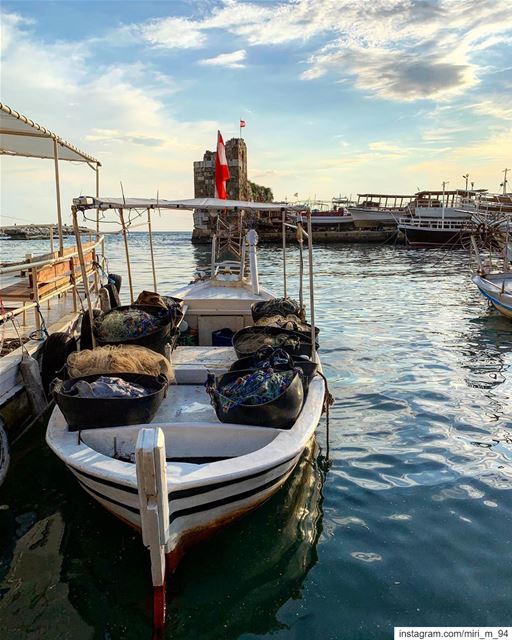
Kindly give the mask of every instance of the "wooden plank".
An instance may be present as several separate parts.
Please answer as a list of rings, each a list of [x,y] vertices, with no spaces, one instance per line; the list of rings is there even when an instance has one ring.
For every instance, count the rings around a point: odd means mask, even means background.
[[[25,300],[32,300],[33,291],[27,282],[24,283],[16,283],[8,286],[0,290],[0,297],[7,299],[18,300],[22,301]]]

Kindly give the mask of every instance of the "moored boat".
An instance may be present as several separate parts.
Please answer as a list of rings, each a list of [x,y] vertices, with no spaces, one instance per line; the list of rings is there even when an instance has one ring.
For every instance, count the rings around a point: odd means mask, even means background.
[[[2,262],[0,266],[0,337],[2,349],[0,356],[0,484],[5,476],[9,459],[8,449],[46,408],[48,403],[43,384],[45,369],[62,366],[65,350],[73,343],[73,337],[80,324],[81,312],[77,301],[84,291],[76,247],[64,246],[63,239],[71,229],[62,223],[60,196],[61,183],[59,169],[61,161],[77,162],[92,168],[98,177],[100,164],[98,160],[6,105],[0,102],[0,156],[35,157],[54,161],[57,219],[56,225],[22,225],[6,228],[4,238],[21,239],[45,238],[49,240],[48,252],[41,255],[24,254],[13,263]],[[83,247],[86,265],[85,278],[92,282],[94,294],[98,291],[101,281],[98,271],[104,240],[98,235]],[[44,359],[44,351],[53,352]]]
[[[347,207],[356,228],[365,229],[369,229],[383,227],[396,227],[399,216],[406,210],[406,206],[412,201],[413,196],[409,195],[383,194],[358,194],[357,204]]]
[[[281,488],[298,464],[304,451],[311,445],[324,406],[326,388],[316,350],[312,261],[312,227],[309,215],[307,234],[303,229],[301,217],[293,210],[297,233],[308,241],[309,269],[310,359],[318,364],[318,371],[310,379],[302,406],[291,424],[283,422],[280,427],[242,423],[220,422],[205,389],[209,372],[219,376],[227,372],[237,359],[233,346],[216,347],[212,345],[217,330],[236,332],[253,322],[253,304],[275,300],[275,294],[260,287],[256,255],[257,233],[249,229],[234,261],[217,262],[216,239],[214,235],[210,275],[169,294],[182,302],[183,320],[198,338],[196,346],[178,346],[169,354],[177,384],[172,385],[151,423],[129,424],[108,428],[95,428],[93,423],[78,430],[71,430],[59,407],[54,410],[47,429],[47,442],[56,455],[64,462],[87,493],[115,516],[142,532],[144,543],[150,547],[154,586],[161,589],[165,583],[164,554],[168,572],[175,568],[185,550],[217,529],[253,510]],[[236,215],[243,210],[274,207],[286,213],[286,206],[210,199],[183,201],[162,201],[80,198],[75,200],[74,213],[91,209],[193,209],[199,206]],[[152,456],[153,497],[147,493],[143,460],[146,455]],[[286,264],[284,260],[284,292],[286,301]],[[147,519],[157,512],[156,523]],[[303,309],[301,284],[300,305]]]

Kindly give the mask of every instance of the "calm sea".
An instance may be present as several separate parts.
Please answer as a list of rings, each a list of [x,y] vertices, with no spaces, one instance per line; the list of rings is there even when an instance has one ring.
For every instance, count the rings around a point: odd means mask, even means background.
[[[330,450],[332,465],[327,473],[322,462],[326,440],[325,422],[319,426],[317,459],[303,462],[302,471],[262,508],[191,551],[170,581],[168,639],[391,639],[394,625],[425,626],[512,625],[512,420],[512,323],[489,310],[471,283],[465,253],[415,250],[389,246],[330,246],[316,248],[315,290],[322,359],[335,401],[331,411]],[[3,639],[145,639],[150,637],[149,562],[140,538],[92,502],[44,444],[44,424],[39,424],[15,451],[9,479],[0,491],[0,634]],[[209,249],[191,246],[188,234],[160,233],[155,235],[158,277],[162,293],[190,280],[195,269],[209,262]],[[146,234],[131,235],[135,289],[152,288]],[[260,248],[261,283],[281,294],[282,282],[279,248]],[[106,242],[111,271],[123,274],[123,293],[128,292],[121,237],[111,235]],[[25,254],[29,244],[1,242],[0,251]],[[290,250],[289,266],[296,284],[297,253]]]

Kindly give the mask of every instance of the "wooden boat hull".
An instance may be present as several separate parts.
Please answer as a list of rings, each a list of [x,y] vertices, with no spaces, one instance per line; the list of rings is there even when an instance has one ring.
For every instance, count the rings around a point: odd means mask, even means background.
[[[364,229],[376,228],[384,226],[396,226],[397,222],[397,215],[385,210],[375,210],[351,207],[348,209],[355,227],[357,228]]]
[[[462,247],[462,243],[464,238],[469,236],[470,231],[461,229],[431,229],[426,227],[422,227],[405,225],[400,225],[399,230],[403,232],[408,245],[416,247],[426,248],[435,247]]]

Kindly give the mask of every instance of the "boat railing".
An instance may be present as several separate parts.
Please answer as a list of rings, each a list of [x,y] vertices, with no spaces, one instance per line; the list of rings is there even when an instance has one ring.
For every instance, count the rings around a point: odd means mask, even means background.
[[[63,256],[53,253],[42,256],[31,257],[22,262],[0,267],[0,276],[17,276],[16,281],[5,285],[0,290],[1,307],[0,312],[0,323],[23,314],[23,324],[26,324],[26,312],[33,309],[36,329],[40,329],[41,323],[41,304],[45,302],[50,303],[51,299],[65,295],[71,291],[73,295],[73,311],[78,312],[78,298],[77,285],[83,280],[76,246],[63,249]],[[101,235],[97,240],[84,244],[84,255],[88,279],[94,277],[94,287],[99,290],[98,263],[98,253],[104,254],[104,239]],[[20,305],[12,308],[7,308],[3,305],[10,302]]]
[[[410,227],[434,229],[449,230],[458,230],[466,228],[471,224],[469,220],[465,219],[455,219],[436,217],[399,217],[399,225]]]

